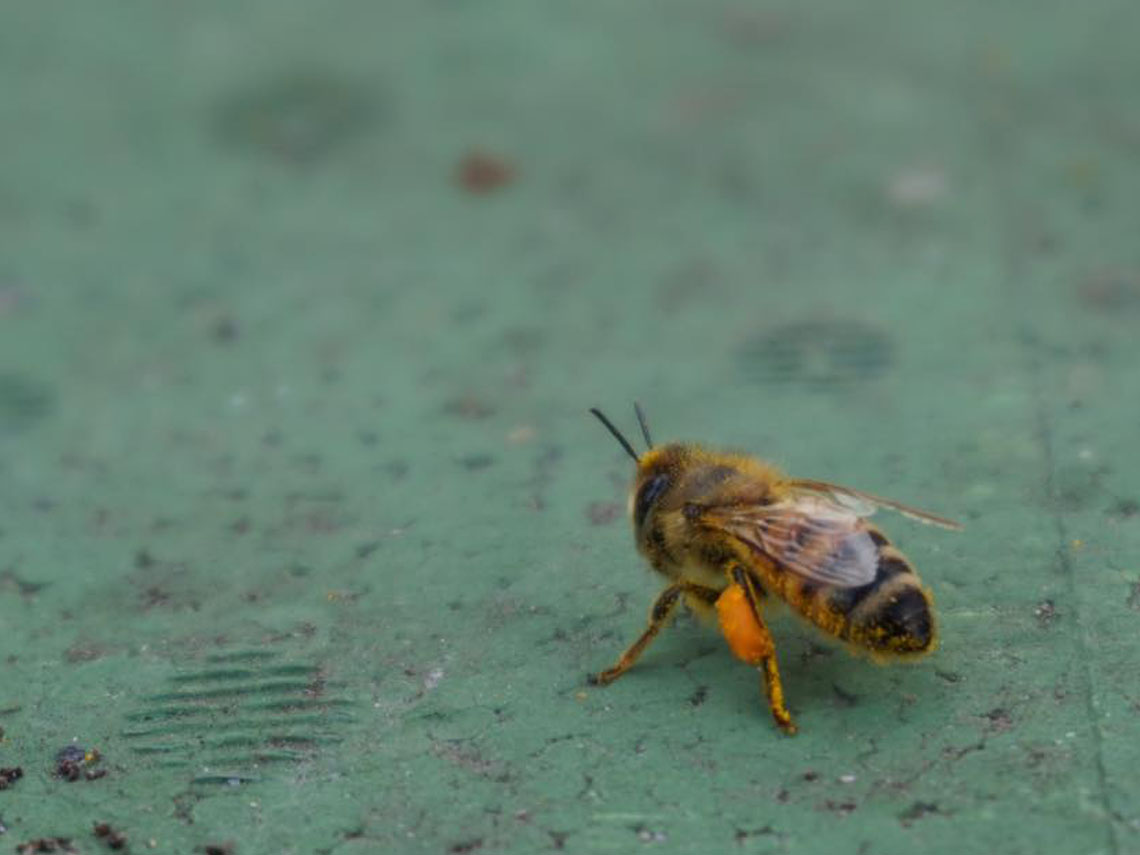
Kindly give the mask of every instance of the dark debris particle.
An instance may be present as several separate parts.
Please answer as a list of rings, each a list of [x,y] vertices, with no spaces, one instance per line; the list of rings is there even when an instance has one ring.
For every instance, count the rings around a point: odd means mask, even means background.
[[[449,847],[448,852],[454,855],[461,855],[479,850],[483,847],[484,842],[482,838],[474,838],[469,840],[458,842]]]
[[[35,853],[78,853],[77,849],[72,846],[70,837],[51,837],[34,839],[18,845],[15,850],[18,855],[35,855]]]
[[[494,463],[494,459],[491,455],[485,454],[471,454],[460,457],[458,461],[464,468],[470,471],[479,471],[488,468]]]
[[[6,767],[0,768],[0,790],[7,789],[23,777],[24,773],[22,767]]]
[[[931,802],[916,801],[898,816],[899,820],[904,826],[908,826],[915,821],[929,815],[942,813],[937,803]]]
[[[742,845],[748,840],[753,837],[776,836],[780,834],[769,824],[764,826],[752,829],[737,828],[734,833],[734,840],[738,845]]]
[[[91,768],[100,762],[102,758],[97,750],[87,750],[77,745],[72,744],[64,747],[57,752],[54,776],[63,780],[73,782],[83,779],[91,781],[104,777],[107,773],[105,769],[97,769]]]
[[[983,714],[983,717],[989,721],[988,728],[990,731],[998,733],[1006,731],[1013,727],[1013,718],[1005,708],[997,707]]]
[[[819,773],[813,770],[809,770],[804,772],[802,776],[803,780],[810,783],[818,781],[820,777]]]
[[[213,843],[204,845],[198,850],[207,855],[234,855],[235,851],[234,843]]]
[[[566,842],[570,835],[566,832],[554,831],[552,830],[547,832],[551,839],[552,848],[559,851],[565,849]]]
[[[500,189],[510,183],[515,178],[515,169],[503,157],[482,151],[471,151],[460,160],[456,173],[457,183],[466,191],[473,194],[484,195]]]
[[[935,674],[941,679],[949,683],[956,683],[960,682],[962,678],[960,674],[953,672],[939,669],[935,669]]]
[[[587,518],[591,524],[596,526],[607,525],[618,519],[622,514],[622,509],[620,504],[612,502],[592,502],[586,508],[585,513]]]
[[[704,703],[708,696],[708,687],[704,685],[700,685],[696,689],[690,696],[688,699],[689,703],[694,707],[698,707]]]
[[[123,850],[127,848],[127,836],[114,828],[109,823],[101,822],[94,823],[93,832],[94,836],[102,841],[106,847],[112,850]]]
[[[857,808],[856,802],[848,801],[837,802],[829,799],[824,803],[827,810],[846,816],[854,812]]]

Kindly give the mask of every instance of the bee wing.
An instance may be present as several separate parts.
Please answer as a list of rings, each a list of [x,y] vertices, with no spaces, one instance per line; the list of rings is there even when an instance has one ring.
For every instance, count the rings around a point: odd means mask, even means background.
[[[709,511],[704,517],[775,562],[783,569],[809,581],[844,588],[866,585],[875,579],[878,565],[878,547],[862,523],[863,515],[825,496],[803,494],[775,504],[738,506]]]
[[[790,482],[790,486],[803,493],[826,496],[841,506],[849,508],[859,516],[870,516],[879,507],[889,508],[915,521],[952,530],[962,530],[963,526],[953,520],[866,492],[821,481],[806,479],[797,479]]]

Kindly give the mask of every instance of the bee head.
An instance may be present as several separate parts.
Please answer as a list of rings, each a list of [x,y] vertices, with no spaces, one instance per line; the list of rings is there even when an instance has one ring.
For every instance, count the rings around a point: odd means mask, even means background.
[[[638,455],[631,444],[600,410],[593,408],[590,412],[602,422],[637,465],[633,488],[630,495],[630,511],[636,532],[640,533],[651,513],[675,483],[675,474],[685,452],[684,446],[673,444],[654,448],[641,406],[635,402],[634,407],[647,448],[645,453]]]

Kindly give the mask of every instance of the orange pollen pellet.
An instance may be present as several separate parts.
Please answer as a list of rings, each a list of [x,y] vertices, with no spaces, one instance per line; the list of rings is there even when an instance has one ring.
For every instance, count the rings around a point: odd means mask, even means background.
[[[751,665],[758,665],[772,653],[770,639],[756,620],[749,605],[745,592],[739,585],[733,584],[724,590],[716,602],[716,606],[721,630],[730,648],[739,659]]]

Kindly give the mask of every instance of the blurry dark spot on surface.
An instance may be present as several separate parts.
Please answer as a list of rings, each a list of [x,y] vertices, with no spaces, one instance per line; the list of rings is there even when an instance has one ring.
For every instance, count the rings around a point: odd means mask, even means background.
[[[280,446],[283,440],[283,435],[279,430],[271,429],[262,436],[261,443],[267,447],[276,447]]]
[[[365,559],[374,553],[380,547],[380,541],[371,541],[356,546],[355,554],[358,559]]]
[[[409,466],[406,461],[397,460],[384,464],[384,470],[393,481],[402,481],[407,475],[409,471]]]
[[[223,143],[247,149],[291,163],[308,164],[320,160],[367,130],[378,118],[380,111],[375,93],[355,82],[327,72],[311,71],[289,74],[224,99],[215,109],[213,124],[216,135]]]
[[[40,591],[47,587],[51,583],[39,583],[26,580],[15,572],[15,564],[0,572],[0,592],[13,591],[19,594],[23,599],[31,599]]]
[[[829,799],[824,803],[827,810],[844,815],[848,815],[857,809],[857,805],[852,801],[834,801]]]
[[[468,393],[445,403],[444,412],[449,415],[470,420],[479,420],[484,419],[494,414],[495,408],[489,403],[473,394]]]
[[[1013,727],[1013,718],[1006,709],[998,707],[982,715],[988,721],[987,730],[994,733],[1000,733],[1008,730]]]
[[[832,688],[838,706],[843,707],[852,707],[857,705],[859,700],[858,696],[844,689],[834,682]]]
[[[739,366],[746,378],[756,383],[798,385],[820,389],[827,389],[876,378],[885,373],[892,361],[892,348],[890,340],[884,332],[858,321],[808,320],[788,324],[765,331],[746,340],[738,350]]]
[[[79,853],[71,844],[71,838],[63,837],[52,837],[35,839],[19,844],[15,850],[18,855],[34,855],[34,853]]]
[[[1127,603],[1131,610],[1140,611],[1140,581],[1132,583]]]
[[[1076,293],[1079,302],[1088,310],[1109,314],[1140,311],[1140,269],[1108,269],[1094,272],[1085,277],[1077,286]]]
[[[484,151],[475,150],[468,153],[460,160],[456,172],[456,181],[467,192],[480,195],[491,193],[504,187],[515,179],[515,170],[511,164],[501,156]]]
[[[361,444],[367,447],[375,447],[379,441],[379,436],[377,432],[370,430],[359,431],[358,438]]]
[[[108,848],[112,850],[121,850],[126,848],[128,840],[126,835],[112,827],[109,823],[101,822],[94,823],[93,832],[94,836],[98,839]]]
[[[134,566],[139,569],[145,569],[154,566],[157,562],[153,555],[145,548],[137,551],[134,560]]]
[[[908,826],[913,822],[928,815],[941,813],[937,803],[929,802],[916,801],[909,807],[899,815],[899,820],[904,826]]]
[[[55,397],[48,386],[18,374],[0,373],[0,435],[18,433],[31,427],[48,416],[55,407]]]
[[[810,783],[818,781],[820,777],[819,773],[813,770],[809,770],[802,775],[803,780]]]
[[[702,685],[697,687],[693,693],[688,697],[689,704],[695,707],[702,705],[708,697],[708,686]]]
[[[764,826],[751,829],[737,828],[734,833],[734,841],[739,845],[744,845],[747,840],[753,837],[776,836],[782,838],[785,836],[769,824]]]
[[[23,777],[23,768],[18,766],[16,767],[4,767],[0,768],[0,790],[6,790]]]
[[[235,846],[231,843],[210,843],[201,847],[200,851],[206,855],[234,855],[235,851]]]
[[[1110,517],[1116,520],[1123,520],[1135,518],[1140,512],[1140,502],[1134,499],[1128,498],[1124,498],[1115,502],[1110,508],[1108,512]]]
[[[1048,626],[1059,616],[1053,600],[1047,599],[1037,605],[1034,611],[1035,616],[1039,625],[1043,628]]]
[[[230,530],[237,535],[243,535],[248,533],[252,528],[251,520],[247,517],[243,516],[235,520],[230,526]]]
[[[949,683],[958,683],[961,679],[961,675],[955,672],[946,671],[937,668],[934,673],[941,679]]]
[[[476,838],[456,843],[450,846],[448,851],[457,855],[463,855],[463,853],[470,853],[482,848],[483,842],[483,838]]]
[[[76,642],[67,649],[64,654],[65,661],[71,664],[78,664],[95,661],[105,656],[108,652],[107,648],[96,642]]]
[[[490,467],[494,462],[494,458],[486,454],[471,454],[460,457],[458,461],[464,468],[470,471],[478,471]]]
[[[619,504],[612,502],[591,502],[586,509],[586,517],[592,525],[607,525],[613,522],[622,515],[622,509]]]
[[[215,320],[211,326],[210,333],[212,339],[219,344],[230,344],[238,339],[240,332],[237,322],[232,317],[224,316]]]

